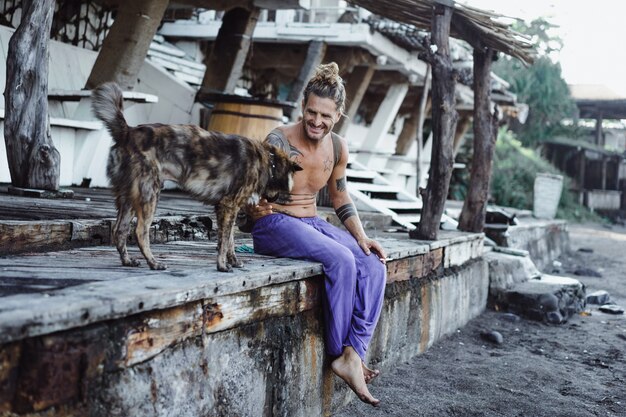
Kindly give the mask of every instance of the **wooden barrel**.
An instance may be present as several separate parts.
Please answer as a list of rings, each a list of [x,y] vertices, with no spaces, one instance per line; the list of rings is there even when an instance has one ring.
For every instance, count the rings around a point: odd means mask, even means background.
[[[213,130],[231,134],[237,134],[258,140],[263,140],[272,129],[283,124],[283,110],[285,103],[274,101],[266,101],[245,97],[226,95],[215,95],[212,99],[212,108],[206,129]]]

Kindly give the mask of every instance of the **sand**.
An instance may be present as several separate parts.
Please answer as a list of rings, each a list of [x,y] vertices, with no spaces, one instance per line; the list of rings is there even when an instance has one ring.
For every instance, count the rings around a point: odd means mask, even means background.
[[[350,404],[334,415],[338,417],[371,416],[470,416],[493,417],[498,416],[553,417],[626,416],[626,316],[601,313],[596,305],[588,305],[585,313],[573,317],[565,324],[551,325],[524,319],[515,322],[507,321],[502,313],[488,310],[462,328],[436,343],[422,355],[391,369],[382,369],[382,375],[370,385],[371,393],[383,402],[376,408],[360,403],[355,397]],[[558,258],[562,265],[558,274],[577,278],[586,285],[588,294],[597,290],[606,290],[618,305],[626,307],[626,227],[586,224],[570,226],[571,251]],[[503,343],[499,345],[481,339],[480,332],[493,330],[503,334]],[[602,277],[575,275],[582,267],[600,273]]]

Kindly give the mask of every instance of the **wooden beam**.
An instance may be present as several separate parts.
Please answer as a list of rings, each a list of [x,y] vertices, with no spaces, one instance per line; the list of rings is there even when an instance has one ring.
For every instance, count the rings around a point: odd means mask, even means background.
[[[384,99],[378,109],[369,129],[368,133],[361,146],[361,150],[368,151],[376,151],[384,141],[385,137],[389,130],[408,91],[408,83],[394,84],[390,86]],[[358,161],[366,165],[369,163],[372,155],[369,153],[359,153],[357,157]]]
[[[4,135],[11,182],[14,187],[38,189],[53,191],[59,190],[60,168],[60,155],[51,138],[48,110],[48,63],[49,59],[48,44],[55,4],[54,0],[27,0],[22,3],[22,16],[20,24],[9,41],[7,57],[7,76],[4,94],[6,114],[4,124]]]
[[[468,130],[471,125],[472,120],[472,116],[466,113],[462,114],[458,124],[454,136],[453,145],[454,155],[456,156],[460,147],[463,143],[463,139]]]
[[[491,99],[490,95],[491,87],[491,69],[494,53],[490,48],[475,49],[473,54],[474,60],[474,130],[473,153],[470,182],[468,191],[459,220],[459,230],[471,232],[482,232],[484,227],[494,152],[495,148],[497,129],[497,114],[491,114]]]
[[[416,139],[417,139],[416,177],[415,195],[421,198],[421,194],[420,189],[424,173],[422,170],[422,162],[424,154],[423,130],[425,118],[427,113],[431,112],[432,102],[430,98],[429,92],[432,82],[432,75],[431,66],[428,65],[425,77],[423,94],[421,98],[420,107],[421,107]]]
[[[414,142],[418,137],[418,130],[423,130],[424,115],[428,98],[430,86],[430,67],[428,67],[424,86],[418,102],[413,107],[409,115],[404,122],[402,130],[399,135],[396,144],[395,155],[406,155]]]
[[[233,93],[236,85],[241,76],[252,40],[252,36],[261,10],[257,8],[250,10],[239,8],[235,8],[225,13],[216,39],[209,54],[205,61],[206,69],[201,88],[201,93]]]
[[[344,115],[335,126],[335,132],[342,136],[344,136],[351,122],[356,115],[359,107],[375,72],[374,66],[370,65],[358,65],[353,68],[352,72],[347,76],[345,81],[346,93],[346,99],[347,107]]]
[[[431,37],[433,45],[427,45],[426,52],[419,55],[421,59],[426,60],[432,67],[433,78],[432,101],[433,148],[427,188],[423,194],[424,202],[420,222],[417,228],[409,233],[409,237],[424,240],[436,240],[447,196],[454,162],[453,147],[453,137],[458,119],[458,114],[455,108],[455,91],[457,74],[452,65],[449,42],[450,24],[453,10],[449,7],[437,4],[433,8]]]
[[[306,58],[305,59],[287,97],[287,101],[295,103],[296,107],[292,111],[289,118],[293,121],[297,120],[301,113],[301,103],[306,85],[308,81],[315,73],[316,68],[321,64],[326,53],[327,45],[324,41],[316,40],[309,41]]]
[[[151,42],[157,31],[170,0],[135,0],[121,3],[114,22],[108,34],[104,40],[103,45],[86,84],[86,89],[93,89],[106,81],[116,81],[123,90],[132,90],[137,82],[137,77],[146,57]]]

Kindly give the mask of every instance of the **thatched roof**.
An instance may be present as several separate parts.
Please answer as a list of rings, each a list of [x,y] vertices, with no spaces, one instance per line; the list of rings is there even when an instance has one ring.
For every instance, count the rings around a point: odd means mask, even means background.
[[[418,29],[430,30],[433,7],[438,3],[450,4],[454,10],[451,26],[451,36],[458,39],[462,39],[474,46],[481,45],[517,58],[528,65],[534,61],[534,48],[532,44],[526,37],[511,29],[509,24],[499,19],[505,16],[457,3],[451,0],[348,0],[348,2],[366,9],[375,14],[403,23],[414,26]]]

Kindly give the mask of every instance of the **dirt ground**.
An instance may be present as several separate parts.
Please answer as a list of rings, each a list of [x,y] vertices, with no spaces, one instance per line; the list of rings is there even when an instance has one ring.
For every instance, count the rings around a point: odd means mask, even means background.
[[[626,416],[626,319],[624,315],[610,315],[599,311],[598,306],[588,305],[586,315],[577,315],[562,325],[550,325],[523,319],[516,322],[506,321],[501,313],[488,311],[431,347],[427,352],[393,369],[383,369],[383,374],[369,387],[373,395],[382,400],[378,409],[361,403],[356,399],[334,416],[339,417],[370,416],[470,416],[493,417],[497,416],[552,417]],[[586,285],[587,294],[597,290],[606,290],[620,307],[626,307],[626,228],[622,226],[585,225],[570,225],[571,252],[558,259],[562,263],[560,275],[577,278]],[[495,345],[480,338],[482,330],[496,330],[504,336],[502,345]],[[600,273],[602,277],[580,276],[581,268],[587,268]]]

